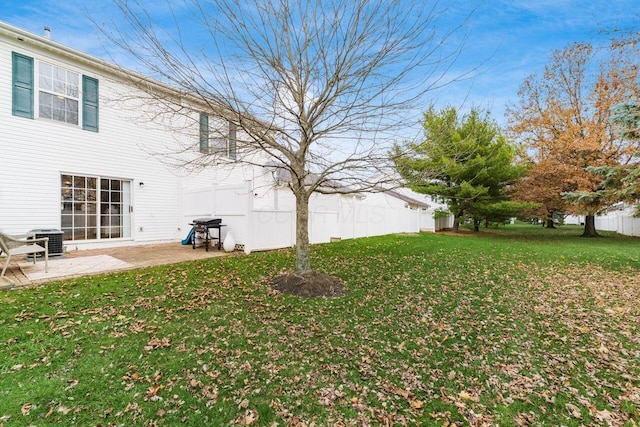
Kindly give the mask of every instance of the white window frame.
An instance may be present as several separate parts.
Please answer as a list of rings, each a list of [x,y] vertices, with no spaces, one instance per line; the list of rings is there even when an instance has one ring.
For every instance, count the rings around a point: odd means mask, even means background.
[[[64,123],[73,126],[81,127],[82,123],[82,73],[75,71],[63,66],[50,62],[40,60],[36,60],[36,70],[34,81],[35,89],[34,94],[35,100],[34,104],[36,116],[41,119],[54,121],[60,123]],[[71,100],[76,103],[76,122],[66,120],[68,114],[65,109],[65,121],[54,117],[53,110],[50,117],[46,117],[41,114],[41,92],[59,99]],[[44,65],[51,67],[55,76],[55,69],[65,71],[64,94],[59,92],[55,91],[53,79],[51,88],[44,88],[41,84],[41,74]],[[76,76],[76,91],[75,96],[69,94],[69,78],[70,74]]]

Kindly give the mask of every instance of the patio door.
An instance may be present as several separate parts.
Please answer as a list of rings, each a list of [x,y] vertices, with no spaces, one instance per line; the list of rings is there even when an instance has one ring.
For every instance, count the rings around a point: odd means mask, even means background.
[[[131,181],[104,177],[97,177],[73,175],[61,175],[61,224],[65,240],[93,240],[127,238],[131,238]]]

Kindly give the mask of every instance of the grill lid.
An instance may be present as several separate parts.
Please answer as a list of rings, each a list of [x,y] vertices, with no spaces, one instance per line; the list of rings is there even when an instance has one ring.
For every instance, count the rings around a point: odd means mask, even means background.
[[[217,225],[221,223],[223,219],[217,218],[206,217],[202,218],[198,218],[193,220],[193,225],[204,225],[208,226]]]

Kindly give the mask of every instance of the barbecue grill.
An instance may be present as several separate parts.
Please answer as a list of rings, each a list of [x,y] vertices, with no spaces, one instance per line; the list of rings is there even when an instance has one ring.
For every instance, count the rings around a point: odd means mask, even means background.
[[[208,251],[211,240],[218,241],[217,245],[219,250],[221,249],[221,228],[226,225],[221,224],[222,220],[217,218],[204,217],[206,218],[200,218],[194,219],[190,225],[192,226],[193,230],[191,241],[194,250],[196,247],[196,240],[201,239],[205,247],[206,251]],[[217,238],[210,235],[210,231],[213,229],[217,229]]]

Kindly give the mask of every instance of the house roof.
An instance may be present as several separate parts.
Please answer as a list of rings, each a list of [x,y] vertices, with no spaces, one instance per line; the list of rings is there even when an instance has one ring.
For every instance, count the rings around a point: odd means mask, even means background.
[[[406,202],[411,206],[422,208],[427,208],[431,206],[423,201],[418,200],[394,190],[388,190],[384,193],[396,198],[397,198]]]
[[[166,89],[175,93],[176,89],[170,86],[154,80],[148,77],[116,65],[104,60],[74,49],[54,41],[46,37],[40,36],[22,29],[0,21],[0,34],[8,38],[13,39],[28,45],[62,57],[70,59],[80,64],[120,77],[125,76],[137,78]]]
[[[421,201],[401,192],[402,190],[411,191],[407,189],[385,190],[379,187],[379,191],[374,192],[380,192],[399,199],[409,204],[410,206],[420,208],[428,208],[431,206],[425,202]],[[274,180],[280,183],[287,183],[291,182],[291,176],[288,170],[283,167],[279,166],[274,162],[270,162],[264,166],[273,168],[272,172]],[[330,181],[325,184],[325,187],[333,190],[333,192],[340,194],[363,194],[369,192],[365,190],[361,191],[344,185],[337,181],[334,182]],[[310,184],[319,177],[317,174],[309,174],[306,178],[305,183]]]
[[[201,98],[170,85],[154,79],[140,73],[123,67],[69,47],[54,41],[46,37],[38,35],[0,21],[0,35],[10,39],[14,39],[29,46],[75,62],[90,69],[98,71],[110,76],[128,81],[139,87],[144,87],[187,101],[193,105],[201,108],[212,107],[212,101],[206,102]]]

